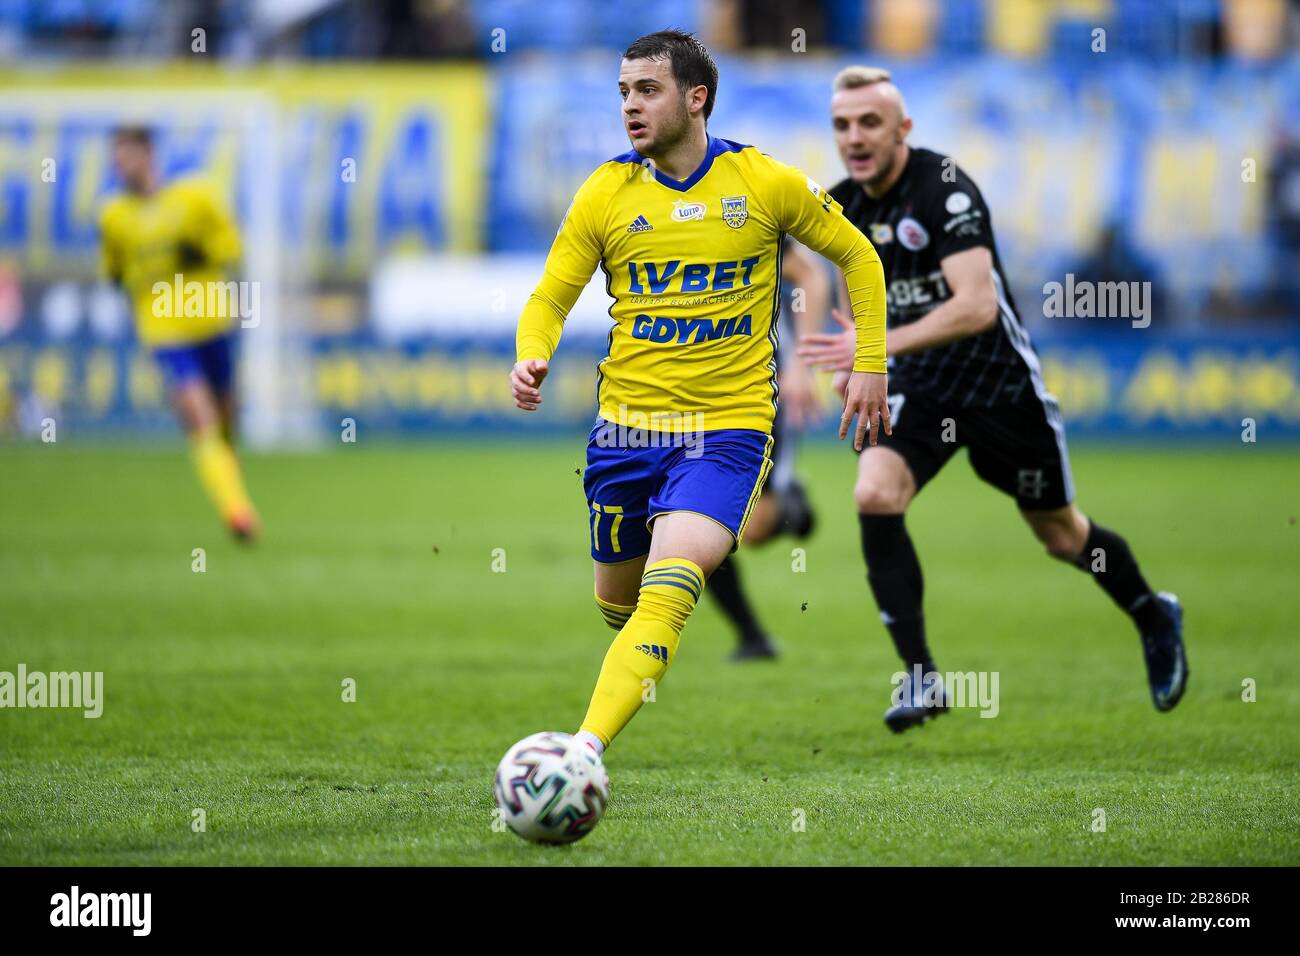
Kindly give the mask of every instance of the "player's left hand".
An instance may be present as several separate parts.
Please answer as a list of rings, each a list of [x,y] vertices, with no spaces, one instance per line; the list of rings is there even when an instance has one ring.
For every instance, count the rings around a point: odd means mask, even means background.
[[[855,415],[858,419],[854,437],[854,449],[862,451],[864,437],[870,429],[869,443],[873,446],[877,444],[879,432],[882,426],[886,435],[893,434],[887,398],[887,373],[852,372],[845,391],[845,403],[840,425],[839,439],[844,440]]]
[[[832,317],[843,331],[836,333],[818,333],[802,336],[796,354],[812,367],[834,371],[851,370],[856,352],[856,329],[853,321],[838,308],[831,310]]]

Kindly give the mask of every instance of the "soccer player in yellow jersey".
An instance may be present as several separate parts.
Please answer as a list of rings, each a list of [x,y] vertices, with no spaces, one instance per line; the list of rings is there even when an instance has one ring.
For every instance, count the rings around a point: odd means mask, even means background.
[[[226,272],[238,264],[241,253],[240,236],[232,218],[210,189],[195,181],[158,182],[150,131],[140,128],[120,128],[112,136],[112,159],[125,191],[105,202],[100,219],[104,271],[129,297],[136,316],[140,343],[152,350],[166,378],[172,403],[190,442],[194,464],[204,488],[231,532],[242,541],[256,536],[260,524],[245,487],[233,444],[236,419],[232,318],[239,310],[231,307]]]
[[[857,415],[854,446],[888,428],[884,273],[873,246],[843,216],[839,205],[813,180],[755,149],[706,134],[719,74],[704,45],[688,34],[666,30],[640,38],[625,51],[617,84],[623,99],[622,118],[634,150],[603,163],[580,188],[556,235],[541,281],[520,315],[511,390],[518,408],[534,411],[567,314],[599,264],[612,299],[608,355],[597,366],[599,416],[590,437],[584,483],[589,506],[596,603],[616,636],[605,658],[579,737],[601,753],[638,710],[648,687],[661,678],[677,651],[680,634],[712,571],[737,547],[770,467],[771,431],[777,400],[775,356],[781,245],[785,233],[839,265],[846,278],[857,331],[857,351],[840,426],[841,440]]]

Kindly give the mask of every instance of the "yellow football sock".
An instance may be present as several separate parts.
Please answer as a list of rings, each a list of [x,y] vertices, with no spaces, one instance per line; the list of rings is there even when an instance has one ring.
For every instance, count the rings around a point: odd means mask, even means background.
[[[588,710],[580,729],[594,734],[607,746],[639,709],[654,684],[661,680],[677,650],[681,632],[703,589],[705,576],[699,566],[686,559],[672,558],[659,561],[645,568],[636,609],[615,639],[606,655]]]
[[[246,490],[238,461],[232,448],[222,437],[219,430],[213,426],[191,436],[191,450],[193,462],[203,488],[223,519],[228,520],[235,515],[251,511],[252,505]]]
[[[636,610],[635,606],[621,605],[606,601],[600,597],[599,593],[595,593],[595,600],[608,626],[616,631],[620,631],[627,623],[631,616]]]

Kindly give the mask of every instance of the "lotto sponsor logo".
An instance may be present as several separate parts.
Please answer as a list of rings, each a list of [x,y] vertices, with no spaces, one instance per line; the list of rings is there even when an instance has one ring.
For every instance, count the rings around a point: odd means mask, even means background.
[[[705,203],[690,203],[683,200],[673,202],[672,220],[680,222],[696,221],[704,219],[706,208]]]

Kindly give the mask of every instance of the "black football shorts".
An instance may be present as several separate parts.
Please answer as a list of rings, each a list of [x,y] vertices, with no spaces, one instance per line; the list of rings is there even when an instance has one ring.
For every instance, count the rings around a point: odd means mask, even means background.
[[[943,406],[928,400],[924,393],[910,393],[904,389],[890,391],[892,435],[880,433],[878,443],[904,457],[920,491],[961,447],[968,448],[971,465],[980,478],[1014,498],[1022,510],[1048,510],[1063,507],[1075,498],[1062,418],[1056,400],[1049,394],[1038,395],[1031,391],[1016,403],[974,407]]]

